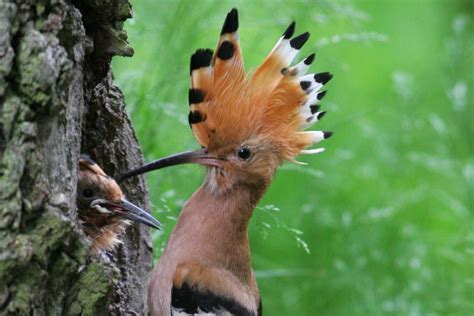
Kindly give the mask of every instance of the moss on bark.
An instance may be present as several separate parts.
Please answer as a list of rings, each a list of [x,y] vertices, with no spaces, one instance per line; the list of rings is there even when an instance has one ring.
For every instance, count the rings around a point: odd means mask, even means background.
[[[78,157],[82,153],[88,153],[112,175],[141,164],[143,159],[127,114],[120,90],[113,84],[110,62],[114,55],[131,56],[134,52],[128,45],[122,22],[131,15],[131,7],[127,0],[89,1],[44,0],[34,1],[0,0],[0,315],[66,315],[121,314],[131,311],[141,314],[145,313],[145,295],[152,258],[150,236],[147,228],[133,225],[128,229],[123,245],[113,254],[105,254],[98,258],[87,257],[89,244],[77,225],[75,201]],[[130,199],[144,207],[149,208],[145,183],[138,179],[123,189]]]

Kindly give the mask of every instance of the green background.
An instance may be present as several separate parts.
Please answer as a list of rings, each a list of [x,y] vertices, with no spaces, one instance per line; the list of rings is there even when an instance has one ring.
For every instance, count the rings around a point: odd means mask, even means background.
[[[123,91],[145,156],[148,161],[170,154],[198,147],[187,124],[190,55],[199,47],[214,47],[226,13],[234,6],[239,9],[241,43],[247,70],[254,69],[263,59],[292,20],[296,20],[297,34],[308,30],[312,35],[299,58],[317,52],[312,72],[331,71],[335,78],[327,85],[329,92],[322,104],[328,113],[314,129],[335,131],[335,135],[323,144],[327,150],[321,155],[299,157],[307,166],[287,164],[280,168],[268,192],[255,212],[250,227],[251,248],[266,315],[474,315],[474,122],[473,97],[474,1],[149,1],[132,1],[135,17],[125,25],[135,54],[132,59],[116,58],[113,63],[116,82]],[[147,176],[153,205],[153,213],[165,224],[162,232],[152,232],[157,261],[184,202],[200,184],[203,178],[203,169],[197,166],[186,165],[152,173]]]

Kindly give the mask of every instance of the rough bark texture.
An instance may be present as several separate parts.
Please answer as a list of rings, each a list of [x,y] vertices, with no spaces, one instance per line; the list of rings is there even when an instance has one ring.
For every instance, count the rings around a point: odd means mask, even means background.
[[[125,0],[38,0],[0,0],[0,315],[93,315],[146,313],[145,294],[152,262],[151,243],[148,229],[137,225],[130,226],[124,239],[124,244],[114,253],[92,258],[87,257],[89,243],[78,227],[75,202],[78,156],[82,153],[88,153],[112,176],[143,163],[143,159],[128,116],[125,111],[122,92],[113,84],[110,62],[113,55],[131,56],[134,52],[126,43],[126,34],[122,29],[124,20],[132,15],[130,4]],[[123,188],[130,200],[145,208],[149,208],[145,183],[136,178]]]

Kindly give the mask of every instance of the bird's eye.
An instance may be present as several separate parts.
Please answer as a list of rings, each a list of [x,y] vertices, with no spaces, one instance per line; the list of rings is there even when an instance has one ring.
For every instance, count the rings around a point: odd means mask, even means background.
[[[241,147],[237,153],[239,158],[243,160],[246,160],[250,158],[251,154],[251,152],[249,148],[247,147]]]
[[[85,189],[82,192],[83,197],[88,198],[90,198],[94,196],[94,191],[91,189],[87,189],[89,188]]]

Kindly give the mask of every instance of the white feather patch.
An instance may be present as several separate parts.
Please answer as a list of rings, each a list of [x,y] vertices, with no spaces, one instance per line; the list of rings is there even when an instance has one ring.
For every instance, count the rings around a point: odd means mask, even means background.
[[[315,93],[319,91],[323,86],[323,84],[321,83],[316,82],[315,77],[314,79],[314,74],[309,74],[298,78],[299,82],[305,81],[310,83],[310,86],[304,90],[308,93],[312,92],[314,91]]]
[[[304,132],[300,132],[302,133],[309,136],[310,137],[313,144],[317,143],[323,140],[324,140],[324,132],[322,131],[306,131]]]
[[[92,208],[98,211],[103,214],[108,214],[112,213],[111,211],[106,208],[103,207],[99,205],[94,205]]]
[[[322,152],[325,151],[325,148],[315,148],[317,149],[301,150],[301,154],[317,154]]]

